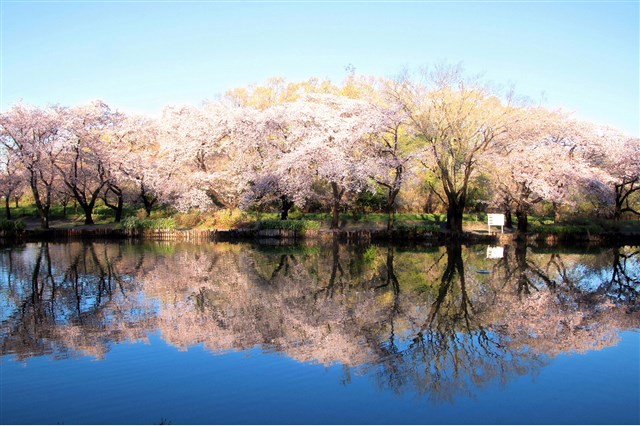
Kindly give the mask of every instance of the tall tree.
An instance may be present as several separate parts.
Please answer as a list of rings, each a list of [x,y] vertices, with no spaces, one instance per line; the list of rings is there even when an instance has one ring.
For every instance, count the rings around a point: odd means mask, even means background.
[[[122,205],[126,198],[131,201],[142,202],[145,212],[149,216],[163,185],[166,181],[160,161],[160,147],[158,141],[158,125],[156,121],[142,116],[132,115],[125,115],[117,124],[109,135],[106,146],[110,167],[110,176],[103,194],[104,203],[115,211],[115,222],[122,216]],[[115,202],[109,201],[115,197]]]
[[[585,122],[576,122],[573,143],[574,155],[580,157],[583,162],[596,169],[601,171],[599,181],[593,184],[596,192],[600,189],[599,194],[600,198],[609,204],[609,210],[611,217],[618,220],[627,212],[640,216],[640,206],[632,204],[633,195],[640,190],[640,139],[627,136],[615,129],[605,126],[600,126]],[[609,190],[601,191],[603,187]]]
[[[563,113],[536,107],[519,110],[520,119],[509,127],[505,135],[488,150],[480,165],[493,182],[494,190],[494,203],[502,207],[508,216],[514,210],[517,220],[519,232],[528,232],[528,217],[534,205],[544,201],[552,202],[556,205],[573,204],[571,188],[576,185],[586,185],[587,181],[596,175],[596,171],[573,158],[570,142],[569,121],[567,116]]]
[[[8,151],[5,147],[0,146],[0,196],[4,197],[6,218],[8,220],[12,219],[10,203],[12,197],[17,197],[22,190],[24,179],[24,172],[19,163],[12,152]]]
[[[303,205],[318,183],[323,183],[329,187],[332,217],[331,228],[337,228],[339,224],[339,214],[346,194],[359,192],[372,183],[366,169],[366,155],[363,144],[366,139],[384,130],[387,123],[387,117],[380,109],[368,102],[329,94],[311,94],[298,101],[284,104],[275,108],[274,114],[279,119],[273,124],[280,134],[278,141],[283,142],[273,160],[272,166],[268,171],[277,180],[280,190],[297,203]],[[262,141],[267,145],[273,143],[274,138],[268,137]]]
[[[87,105],[76,107],[67,111],[65,123],[65,136],[63,140],[63,150],[59,160],[54,164],[70,193],[83,210],[85,217],[85,224],[89,225],[94,223],[92,216],[93,210],[102,190],[108,182],[109,176],[109,166],[105,143],[105,138],[118,119],[118,114],[111,111],[107,104],[101,101],[95,101]]]
[[[165,109],[159,130],[159,139],[160,149],[158,165],[165,179],[162,190],[157,195],[161,198],[171,202],[180,210],[187,210],[193,208],[208,209],[216,206],[235,207],[238,199],[238,189],[229,180],[229,176],[224,172],[230,160],[229,155],[230,133],[236,122],[248,119],[245,115],[247,109],[231,105],[227,102],[209,102],[200,107],[186,106],[173,106]]]
[[[26,178],[32,193],[41,222],[41,226],[45,229],[49,228],[50,212],[57,176],[55,166],[61,151],[60,136],[61,132],[63,109],[59,107],[40,108],[17,103],[8,111],[0,114],[0,142],[9,151],[25,170]]]
[[[513,109],[488,88],[477,81],[464,78],[460,67],[446,66],[438,66],[431,72],[424,72],[425,81],[421,83],[411,81],[407,78],[402,79],[392,88],[392,93],[403,106],[417,135],[422,142],[424,149],[423,165],[439,177],[447,203],[447,227],[454,238],[462,234],[462,221],[471,179],[477,171],[478,161],[482,155],[506,130],[511,121],[515,119],[512,113]]]

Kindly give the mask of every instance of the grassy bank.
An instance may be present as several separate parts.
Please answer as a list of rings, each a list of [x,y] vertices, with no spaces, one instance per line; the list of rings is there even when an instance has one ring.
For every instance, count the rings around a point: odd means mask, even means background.
[[[312,232],[329,232],[331,220],[330,213],[305,213],[293,210],[288,221],[280,221],[278,213],[245,212],[238,209],[203,213],[198,211],[182,213],[160,208],[153,211],[150,218],[141,210],[125,206],[122,223],[113,223],[113,210],[99,204],[94,210],[94,225],[84,225],[84,216],[81,210],[68,206],[65,212],[61,205],[52,206],[50,225],[52,229],[74,229],[83,230],[100,229],[129,232],[149,230],[230,230],[247,231],[274,230],[290,231],[299,236]],[[580,240],[591,239],[595,236],[620,236],[640,238],[640,220],[613,221],[602,219],[581,218],[559,223],[554,222],[552,218],[529,216],[529,238],[542,238],[551,237],[563,240]],[[396,215],[396,223],[393,235],[399,238],[419,238],[445,233],[446,214],[401,213]],[[387,215],[382,213],[354,214],[340,214],[340,231],[348,233],[367,232],[376,236],[386,235]],[[35,232],[41,225],[34,205],[27,205],[12,209],[13,221],[0,220],[0,230],[5,234],[19,234],[23,232]],[[470,234],[488,235],[486,213],[464,214],[464,230]],[[505,234],[514,234],[515,230],[505,228]],[[500,233],[500,228],[492,227],[491,233]]]

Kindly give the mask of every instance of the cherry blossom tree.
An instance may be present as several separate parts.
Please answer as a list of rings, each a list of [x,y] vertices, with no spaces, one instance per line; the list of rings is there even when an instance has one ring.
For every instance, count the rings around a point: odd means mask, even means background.
[[[599,178],[593,182],[594,191],[599,198],[609,205],[610,215],[617,221],[626,211],[640,216],[640,207],[632,204],[633,194],[640,190],[640,139],[630,137],[613,128],[585,122],[576,122],[574,125],[573,144],[574,155],[593,168],[599,171]]]
[[[238,202],[238,188],[233,183],[233,177],[227,172],[230,160],[230,135],[237,122],[247,118],[243,116],[248,109],[234,106],[224,102],[205,103],[201,108],[189,106],[175,106],[166,108],[162,117],[159,136],[161,174],[166,177],[163,190],[158,195],[165,200],[169,200],[180,210],[187,210],[191,208],[209,209],[215,206],[234,207]]]
[[[41,222],[42,228],[49,229],[50,209],[53,201],[54,187],[58,178],[55,165],[61,152],[61,146],[60,136],[64,109],[59,106],[42,108],[20,104],[16,104],[8,111],[0,114],[0,140],[2,144],[25,171],[25,176],[32,193]]]
[[[86,225],[94,224],[92,215],[95,204],[99,197],[101,192],[109,180],[109,171],[108,156],[106,151],[105,140],[109,131],[120,118],[118,114],[111,111],[108,105],[100,100],[68,110],[66,116],[62,155],[55,164],[56,169],[71,194],[84,211]]]
[[[25,180],[24,177],[24,171],[20,166],[18,159],[14,158],[14,154],[8,151],[2,146],[0,146],[0,196],[4,197],[5,205],[6,219],[11,220],[12,218],[10,206],[10,201],[12,197],[16,197],[16,200],[22,189]]]
[[[571,133],[566,130],[570,127],[568,118],[564,113],[537,108],[522,108],[519,113],[521,118],[509,126],[507,130],[496,142],[482,159],[481,166],[493,179],[494,191],[494,202],[502,207],[508,218],[514,210],[518,223],[518,230],[525,233],[528,229],[528,216],[533,206],[543,201],[549,201],[557,205],[563,204],[570,205],[574,203],[572,190],[576,185],[580,187],[590,187],[598,171],[573,157],[571,146]]]
[[[102,196],[103,202],[115,211],[115,221],[119,223],[122,213],[122,209],[125,199],[142,202],[145,211],[148,217],[157,199],[156,193],[159,193],[165,179],[161,174],[158,137],[158,126],[157,122],[143,116],[131,115],[125,115],[117,124],[109,134],[106,146],[110,167],[110,177]],[[111,201],[115,196],[115,201]]]
[[[386,116],[384,129],[363,139],[365,157],[370,178],[374,180],[376,184],[387,190],[385,210],[388,215],[387,230],[391,230],[394,227],[397,199],[407,175],[411,170],[411,164],[417,155],[412,143],[414,139],[407,131],[405,114],[391,107],[383,111]]]
[[[265,204],[278,201],[281,207],[280,216],[282,220],[286,220],[290,209],[296,204],[302,208],[313,195],[313,172],[304,161],[298,163],[292,159],[307,141],[307,133],[297,126],[296,119],[298,112],[295,107],[298,103],[286,103],[272,106],[262,111],[247,109],[242,120],[236,121],[233,132],[233,143],[229,147],[230,156],[234,159],[226,173],[236,177],[234,184],[243,195],[241,206],[246,208],[252,205]]]
[[[252,170],[257,176],[253,190],[253,194],[260,194],[269,189],[274,190],[284,197],[283,204],[289,199],[303,206],[313,192],[314,183],[323,182],[329,185],[333,228],[338,228],[339,214],[345,194],[359,192],[372,185],[366,165],[366,155],[363,144],[366,139],[384,130],[387,123],[388,118],[380,109],[365,101],[327,94],[314,94],[297,101],[276,106],[264,113],[262,137],[254,145],[255,158],[261,158],[261,163]]]
[[[383,126],[376,132],[363,139],[361,143],[367,168],[371,179],[386,192],[386,201],[384,209],[388,215],[387,228],[389,231],[394,225],[398,196],[409,173],[413,171],[411,166],[419,151],[415,145],[416,137],[409,125],[409,121],[406,113],[394,97],[390,95],[392,91],[393,82],[386,79],[356,75],[354,69],[350,67],[350,71],[341,88],[341,94],[350,98],[362,100],[376,106],[382,118]]]

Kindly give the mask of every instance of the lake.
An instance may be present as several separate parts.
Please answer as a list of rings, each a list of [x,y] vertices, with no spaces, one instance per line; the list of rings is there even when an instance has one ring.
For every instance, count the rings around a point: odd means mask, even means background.
[[[427,424],[640,424],[640,248],[575,248],[456,246],[446,247],[326,244],[320,245],[199,244],[74,241],[62,243],[35,243],[0,247],[0,283],[1,353],[0,424]]]

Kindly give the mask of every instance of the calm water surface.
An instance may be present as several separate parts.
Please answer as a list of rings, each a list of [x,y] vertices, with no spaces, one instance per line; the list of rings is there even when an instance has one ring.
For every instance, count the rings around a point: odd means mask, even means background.
[[[496,250],[484,246],[410,247],[340,245],[275,247],[245,244],[153,244],[72,242],[31,244],[0,248],[0,331],[1,343],[0,424],[188,423],[329,424],[475,423],[640,424],[640,250],[636,247],[584,249],[542,249],[516,245]]]

